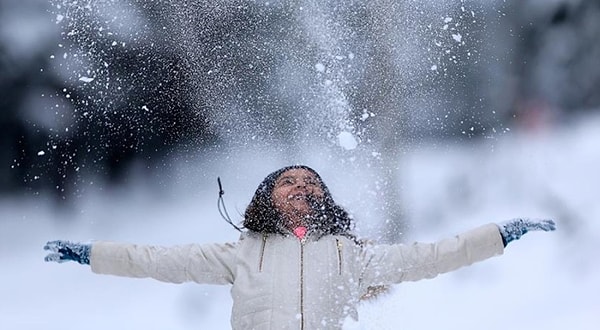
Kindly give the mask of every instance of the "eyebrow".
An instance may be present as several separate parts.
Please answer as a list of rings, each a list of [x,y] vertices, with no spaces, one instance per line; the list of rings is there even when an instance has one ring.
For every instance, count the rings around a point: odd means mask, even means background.
[[[320,184],[320,180],[317,177],[309,175],[302,176],[298,178],[298,177],[290,175],[286,175],[279,177],[275,182],[276,184],[281,181],[285,179],[292,179],[296,180],[296,179],[312,181],[319,182]]]
[[[295,179],[295,177],[290,175],[287,175],[279,177],[275,182],[276,182],[276,183],[281,181],[285,179]]]

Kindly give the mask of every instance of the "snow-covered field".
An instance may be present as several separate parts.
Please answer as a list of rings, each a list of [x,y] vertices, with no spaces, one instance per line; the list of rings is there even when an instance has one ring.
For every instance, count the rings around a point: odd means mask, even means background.
[[[398,162],[406,211],[413,223],[410,239],[428,241],[457,233],[483,223],[500,221],[518,216],[549,217],[556,219],[559,231],[551,233],[529,233],[522,240],[511,243],[503,256],[430,280],[398,285],[388,294],[361,306],[361,323],[348,325],[349,329],[591,329],[600,327],[600,253],[596,243],[600,240],[600,116],[532,133],[514,131],[493,139],[484,139],[474,144],[425,146],[406,152]],[[151,184],[140,175],[130,186],[90,191],[67,209],[59,209],[40,198],[28,200],[0,199],[0,329],[228,329],[231,304],[228,287],[166,284],[147,279],[132,279],[94,275],[86,265],[45,263],[42,247],[47,240],[58,239],[83,240],[100,239],[155,244],[234,241],[237,233],[221,220],[216,209],[216,176],[224,178],[227,203],[232,214],[241,213],[259,181],[269,172],[284,164],[276,157],[249,153],[207,163],[185,164],[166,174],[162,184]],[[353,213],[359,222],[376,222],[360,209],[353,209],[356,200],[371,198],[361,187],[363,180],[346,180],[358,173],[337,173],[327,163],[307,158],[307,163],[322,172],[335,197]],[[373,228],[359,223],[359,228]]]

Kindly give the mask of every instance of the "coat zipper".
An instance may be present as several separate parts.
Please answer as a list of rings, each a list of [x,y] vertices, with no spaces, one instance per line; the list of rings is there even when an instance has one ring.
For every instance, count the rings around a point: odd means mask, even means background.
[[[262,238],[262,243],[260,256],[259,263],[259,272],[262,272],[263,268],[264,256],[266,244],[267,239],[267,235],[265,233]]]
[[[336,244],[338,256],[338,274],[341,275],[342,275],[342,262],[343,258],[342,253],[342,244],[341,240],[336,238]]]
[[[300,315],[301,321],[300,330],[304,330],[304,275],[304,241],[300,239]]]
[[[300,316],[301,320],[300,329],[304,330],[304,322],[305,324],[304,317],[304,240],[300,240]],[[336,244],[338,256],[338,269],[340,276],[342,273],[342,259],[343,261],[342,248],[343,244],[340,239],[336,239]],[[263,245],[263,251],[264,249],[264,243]],[[261,260],[262,263],[262,257]]]

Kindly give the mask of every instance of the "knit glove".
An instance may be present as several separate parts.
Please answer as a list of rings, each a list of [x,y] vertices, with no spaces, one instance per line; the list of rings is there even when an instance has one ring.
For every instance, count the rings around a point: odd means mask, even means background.
[[[503,241],[505,248],[508,243],[514,240],[518,240],[522,236],[529,231],[537,230],[548,231],[553,231],[556,229],[556,225],[553,220],[520,218],[516,218],[505,222],[499,223],[498,225]]]
[[[51,261],[61,263],[68,261],[75,261],[81,264],[90,264],[90,259],[91,244],[77,243],[60,240],[52,241],[46,243],[43,249],[51,252],[43,259],[48,262]]]

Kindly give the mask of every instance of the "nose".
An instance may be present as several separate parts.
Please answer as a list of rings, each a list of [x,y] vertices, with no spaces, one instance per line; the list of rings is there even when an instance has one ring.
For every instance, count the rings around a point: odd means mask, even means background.
[[[307,187],[307,183],[303,180],[298,180],[296,184],[296,187],[301,188],[305,188]]]

